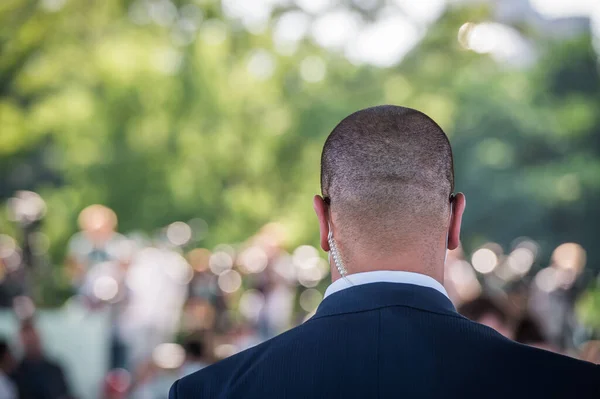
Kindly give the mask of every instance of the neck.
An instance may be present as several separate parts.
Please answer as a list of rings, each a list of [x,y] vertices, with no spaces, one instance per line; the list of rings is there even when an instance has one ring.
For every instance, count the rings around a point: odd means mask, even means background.
[[[353,256],[351,260],[346,260],[347,275],[351,275],[355,273],[359,273],[375,271],[401,271],[417,273],[429,276],[442,284],[444,283],[444,256],[436,256],[435,260],[426,259],[425,255],[415,256],[409,256],[406,254],[399,254],[396,256],[383,256],[379,254],[369,254],[365,256]],[[332,281],[336,281],[341,277],[333,263],[331,269]]]

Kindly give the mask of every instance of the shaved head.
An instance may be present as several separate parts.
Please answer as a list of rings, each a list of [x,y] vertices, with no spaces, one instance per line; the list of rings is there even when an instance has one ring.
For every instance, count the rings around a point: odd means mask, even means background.
[[[447,232],[450,214],[450,196],[454,189],[453,159],[449,140],[441,128],[429,116],[413,109],[397,106],[385,105],[360,110],[343,119],[332,131],[324,145],[321,162],[321,186],[323,195],[329,204],[335,226],[336,238],[345,242],[344,254],[350,257],[353,250],[361,250],[365,247],[375,250],[384,250],[391,245],[395,247],[436,241]]]

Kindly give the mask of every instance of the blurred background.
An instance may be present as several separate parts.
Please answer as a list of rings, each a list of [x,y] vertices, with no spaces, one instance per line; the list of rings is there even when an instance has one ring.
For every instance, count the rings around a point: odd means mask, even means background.
[[[271,337],[302,322],[315,311],[329,282],[327,258],[318,247],[318,228],[310,200],[319,190],[319,155],[326,136],[340,119],[359,108],[388,103],[418,108],[436,120],[448,134],[454,148],[457,189],[468,196],[462,247],[448,256],[445,284],[456,306],[469,317],[489,325],[515,340],[600,363],[600,243],[600,3],[595,0],[222,0],[3,0],[0,4],[0,302],[0,398],[48,398],[166,398],[169,386],[175,379]]]

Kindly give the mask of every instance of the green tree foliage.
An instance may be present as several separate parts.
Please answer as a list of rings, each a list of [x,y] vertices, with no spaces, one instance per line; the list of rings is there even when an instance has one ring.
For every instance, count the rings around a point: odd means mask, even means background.
[[[201,217],[208,222],[209,234],[203,245],[243,241],[268,221],[279,220],[289,229],[289,245],[317,242],[310,197],[319,191],[319,152],[326,135],[342,117],[360,108],[384,102],[417,107],[435,118],[449,134],[455,149],[457,188],[468,195],[464,243],[469,251],[489,239],[508,247],[514,238],[525,235],[540,241],[546,262],[553,247],[564,241],[579,241],[588,251],[588,267],[596,268],[600,258],[596,240],[600,215],[600,84],[596,58],[588,34],[563,43],[532,38],[540,56],[531,68],[514,68],[494,62],[490,57],[461,49],[456,37],[462,23],[490,18],[485,7],[449,9],[399,65],[385,69],[354,65],[335,51],[324,51],[306,38],[292,55],[276,53],[270,30],[249,34],[238,22],[225,19],[216,1],[175,2],[182,16],[185,7],[188,31],[144,21],[135,2],[121,0],[69,1],[60,9],[48,10],[62,1],[4,0],[0,7],[0,199],[5,202],[17,189],[33,189],[44,197],[48,210],[42,229],[50,237],[53,262],[60,266],[79,211],[91,203],[102,203],[117,211],[120,231],[142,230],[150,232],[174,221]],[[326,73],[323,80],[302,77],[302,64],[315,75]],[[2,215],[1,230],[14,231],[14,227]]]

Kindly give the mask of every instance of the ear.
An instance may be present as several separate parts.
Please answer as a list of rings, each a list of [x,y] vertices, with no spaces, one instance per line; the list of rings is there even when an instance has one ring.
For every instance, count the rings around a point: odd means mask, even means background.
[[[327,205],[322,197],[316,194],[313,200],[313,205],[314,209],[319,221],[320,235],[320,245],[324,251],[328,252],[330,249],[328,241],[329,227],[328,205]]]
[[[457,193],[454,198],[451,205],[452,215],[450,222],[448,233],[448,249],[453,250],[457,248],[460,244],[460,233],[462,218],[466,205],[466,199],[463,193]]]

